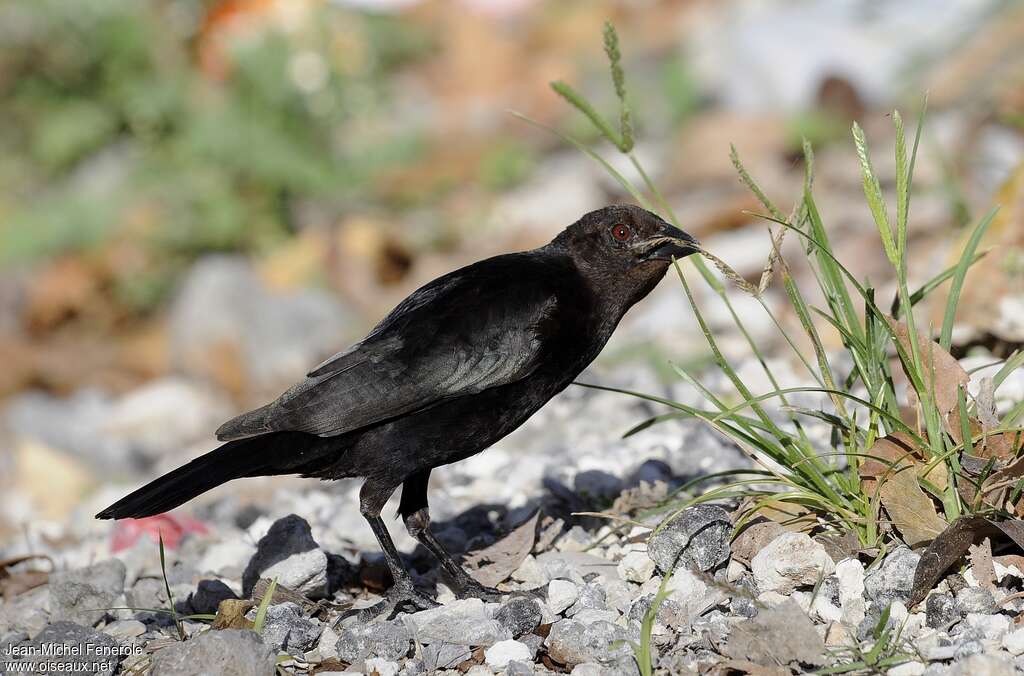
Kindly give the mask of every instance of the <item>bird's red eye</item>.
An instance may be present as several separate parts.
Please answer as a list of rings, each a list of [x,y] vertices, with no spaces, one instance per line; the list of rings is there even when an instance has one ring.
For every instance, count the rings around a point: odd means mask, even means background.
[[[632,237],[633,233],[632,229],[628,226],[622,223],[614,225],[611,229],[611,233],[613,238],[621,242],[624,242],[628,240]]]

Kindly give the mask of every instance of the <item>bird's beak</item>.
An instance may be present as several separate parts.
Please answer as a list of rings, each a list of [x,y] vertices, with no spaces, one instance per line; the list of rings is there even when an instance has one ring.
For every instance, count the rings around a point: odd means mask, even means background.
[[[638,249],[643,260],[657,260],[670,261],[674,258],[678,259],[683,258],[699,251],[699,245],[696,239],[679,229],[666,223],[656,235],[636,243],[635,247]]]

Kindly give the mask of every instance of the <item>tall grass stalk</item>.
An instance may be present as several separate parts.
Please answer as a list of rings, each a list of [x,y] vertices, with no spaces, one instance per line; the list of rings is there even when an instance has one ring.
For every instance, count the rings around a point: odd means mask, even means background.
[[[813,193],[814,153],[808,142],[803,144],[804,186],[788,215],[772,201],[746,169],[735,147],[730,154],[741,181],[749,188],[765,211],[754,215],[779,228],[779,235],[769,234],[768,264],[758,286],[741,281],[737,285],[754,296],[812,386],[784,389],[763,350],[764,342],[755,338],[731,300],[731,292],[699,256],[674,264],[677,276],[717,368],[726,376],[733,391],[712,393],[693,374],[675,366],[679,375],[703,393],[705,404],[697,407],[629,391],[624,393],[654,401],[671,409],[637,425],[628,435],[669,418],[697,418],[726,436],[751,458],[755,469],[715,476],[726,483],[692,499],[670,503],[670,507],[681,510],[696,501],[733,497],[749,498],[740,526],[767,504],[791,503],[816,513],[823,526],[855,533],[864,547],[876,547],[888,530],[881,521],[878,495],[865,490],[858,472],[878,438],[901,432],[931,470],[944,464],[950,478],[942,488],[923,478],[920,484],[941,504],[946,517],[951,520],[967,509],[957,489],[958,453],[962,448],[944,430],[944,414],[936,404],[933,346],[915,320],[912,309],[950,281],[939,346],[948,348],[958,300],[968,268],[982,258],[976,249],[995,211],[977,224],[958,262],[912,291],[908,257],[911,189],[925,111],[923,105],[909,149],[902,117],[895,111],[896,205],[891,217],[863,130],[855,123],[851,135],[861,169],[865,199],[880,240],[880,252],[891,266],[897,289],[888,312],[884,311],[874,288],[851,273],[836,253]],[[584,96],[564,83],[552,83],[553,90],[586,116],[596,128],[635,167],[641,185],[635,185],[593,149],[567,134],[557,133],[605,169],[641,205],[660,214],[679,228],[683,225],[633,151],[632,111],[628,104],[618,41],[610,24],[604,29],[613,82],[620,108],[620,130],[615,130]],[[693,268],[704,286],[722,303],[771,387],[765,392],[754,392],[723,352],[705,315],[685,268]],[[799,239],[812,284],[822,300],[816,307],[779,252],[786,232]],[[762,294],[773,274],[779,278],[790,310],[796,315],[803,341],[788,328]],[[901,404],[907,402],[892,369],[898,362],[919,405],[920,425],[903,421]],[[805,428],[810,419],[830,425],[832,442],[825,448],[810,439]],[[838,334],[842,347],[838,353],[827,350],[823,332]],[[797,405],[797,400],[820,394],[820,406]],[[901,343],[894,322],[904,321],[909,339]],[[728,266],[708,252],[708,260],[728,274]],[[1010,414],[1007,425],[1024,415],[1024,407]],[[809,356],[800,346],[802,341],[812,347]]]
[[[729,439],[751,459],[754,467],[702,477],[682,487],[666,503],[637,519],[661,512],[677,513],[697,502],[726,499],[742,500],[736,520],[737,532],[764,510],[784,505],[809,517],[813,529],[855,534],[863,548],[884,548],[899,535],[882,517],[882,487],[910,462],[919,486],[948,521],[983,506],[980,491],[972,504],[965,504],[963,487],[981,487],[992,467],[973,479],[960,471],[959,456],[992,435],[1013,428],[1024,415],[1024,402],[1012,408],[996,429],[979,433],[967,424],[977,413],[961,387],[957,410],[942,410],[937,401],[949,392],[937,392],[937,359],[949,349],[956,310],[968,269],[984,257],[977,248],[995,213],[994,209],[975,226],[957,262],[912,291],[908,249],[913,175],[924,122],[925,100],[909,150],[904,122],[897,110],[892,117],[895,128],[895,211],[891,217],[862,127],[854,123],[851,137],[859,162],[866,205],[879,237],[879,254],[889,262],[897,291],[885,311],[872,284],[856,278],[842,262],[814,197],[814,154],[809,142],[803,141],[804,184],[788,215],[774,203],[745,168],[735,147],[729,153],[741,181],[750,189],[764,211],[753,215],[779,230],[769,234],[768,262],[757,286],[744,281],[710,251],[703,254],[724,276],[756,299],[811,386],[783,388],[763,350],[764,341],[755,338],[734,305],[726,286],[697,255],[673,266],[716,367],[727,377],[732,391],[712,392],[689,371],[673,365],[677,374],[703,394],[704,403],[697,406],[631,391],[593,385],[585,385],[642,398],[669,409],[636,425],[627,436],[669,419],[698,419]],[[641,184],[636,186],[597,151],[569,135],[520,116],[529,123],[552,131],[597,163],[638,203],[681,228],[682,223],[633,151],[634,136],[618,39],[612,26],[607,23],[604,38],[621,120],[616,131],[584,96],[562,82],[551,83],[555,92],[582,113],[636,170]],[[754,392],[720,348],[685,269],[692,268],[703,285],[721,302],[770,386],[765,392]],[[915,319],[913,308],[949,282],[938,343]],[[786,233],[798,239],[811,284],[821,300],[816,306],[782,257],[781,246]],[[882,632],[874,650],[859,656],[861,665],[874,669],[902,662],[891,634]],[[789,310],[796,316],[800,329],[789,329],[763,295],[773,276],[779,278]],[[895,436],[910,449],[895,460],[874,454],[879,438]],[[809,420],[830,427],[830,442],[812,442],[805,428]],[[993,390],[1024,360],[1019,353],[1008,359],[993,380]],[[652,665],[648,640],[635,647],[641,673],[650,673]],[[868,461],[882,461],[888,469],[868,482],[860,474]],[[826,331],[838,336],[842,349],[829,351],[822,336]],[[915,403],[917,421],[904,420],[904,408]],[[653,625],[657,602],[645,616],[645,627]],[[908,385],[899,385],[893,369],[904,371]],[[815,406],[797,404],[817,394]],[[1023,492],[1018,485],[1012,494],[1015,501]],[[811,346],[809,356],[801,346],[801,340]],[[953,431],[951,414],[962,428]]]

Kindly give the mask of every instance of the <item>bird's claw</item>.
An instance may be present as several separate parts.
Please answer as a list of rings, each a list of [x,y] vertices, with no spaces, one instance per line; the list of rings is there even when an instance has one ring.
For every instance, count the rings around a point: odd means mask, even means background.
[[[456,595],[460,598],[475,598],[490,602],[496,602],[501,600],[507,594],[495,588],[485,586],[478,582],[472,578],[467,576],[467,579],[463,581]]]
[[[366,623],[378,618],[391,619],[401,611],[414,612],[439,607],[439,603],[415,590],[411,583],[405,584],[400,583],[392,586],[387,592],[384,599],[372,606],[359,609],[352,609],[342,614],[334,624],[334,628],[339,628],[347,619],[355,617],[359,623]]]

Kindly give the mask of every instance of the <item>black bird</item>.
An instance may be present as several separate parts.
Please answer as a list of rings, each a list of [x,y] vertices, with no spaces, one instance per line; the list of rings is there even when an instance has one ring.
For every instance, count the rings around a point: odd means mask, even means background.
[[[459,269],[430,282],[405,299],[360,342],[322,363],[274,402],[225,422],[216,432],[224,445],[157,479],[97,514],[99,519],[140,518],[165,512],[216,486],[236,478],[292,474],[327,479],[361,477],[360,510],[376,536],[395,582],[384,601],[363,613],[364,619],[405,606],[428,608],[437,604],[416,592],[380,515],[384,504],[400,485],[402,489],[399,511],[410,534],[436,556],[461,595],[495,599],[501,592],[481,586],[445,550],[429,529],[427,486],[431,469],[475,455],[513,431],[565,387],[597,356],[628,309],[647,295],[664,276],[672,260],[697,252],[695,239],[642,208],[622,204],[590,212],[539,249],[496,256]]]

